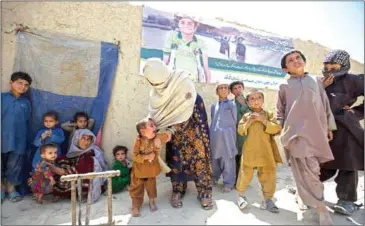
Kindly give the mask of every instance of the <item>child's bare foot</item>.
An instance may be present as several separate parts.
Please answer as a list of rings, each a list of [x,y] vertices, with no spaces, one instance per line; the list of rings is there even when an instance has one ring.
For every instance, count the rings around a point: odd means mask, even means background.
[[[151,212],[155,212],[158,208],[154,200],[150,200],[149,204],[150,210]]]
[[[330,215],[330,213],[326,207],[327,206],[322,206],[324,207],[319,207],[317,208],[317,212],[319,216],[319,224],[322,225],[333,225],[332,219]]]
[[[132,208],[132,216],[135,217],[139,217],[140,215],[140,213],[139,208]]]

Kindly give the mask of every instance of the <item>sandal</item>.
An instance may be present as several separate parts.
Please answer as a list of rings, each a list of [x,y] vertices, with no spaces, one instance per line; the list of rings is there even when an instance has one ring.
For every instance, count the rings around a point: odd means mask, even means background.
[[[246,208],[248,205],[248,203],[246,197],[242,196],[239,196],[238,200],[237,201],[238,206],[241,210]]]
[[[14,191],[15,192],[10,193],[8,197],[9,201],[13,203],[21,201],[23,198],[18,192]]]
[[[211,210],[214,206],[213,200],[210,198],[201,198],[200,200],[202,208],[205,210]]]
[[[267,199],[267,200],[262,202],[261,209],[266,209],[271,212],[274,213],[278,213],[279,211],[279,209],[274,203],[271,199]]]
[[[171,205],[175,208],[181,208],[183,206],[181,194],[179,193],[173,193],[171,199],[170,204],[171,202]]]
[[[350,216],[362,206],[362,204],[359,205],[349,201],[339,200],[337,204],[335,206],[334,204],[333,210],[338,213],[345,215]]]

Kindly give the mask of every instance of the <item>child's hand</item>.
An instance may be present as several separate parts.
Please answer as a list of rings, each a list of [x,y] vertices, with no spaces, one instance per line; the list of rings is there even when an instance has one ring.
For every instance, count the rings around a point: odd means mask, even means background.
[[[332,141],[333,139],[333,134],[331,130],[328,130],[328,137],[329,141]]]
[[[161,140],[159,138],[155,138],[154,141],[154,146],[157,148],[161,148]]]
[[[51,137],[52,135],[52,130],[50,130],[52,129],[48,130],[48,136]]]
[[[54,179],[54,177],[50,177],[50,183],[51,185],[55,185],[56,183]]]
[[[156,156],[154,152],[153,152],[149,154],[148,157],[148,161],[151,162],[154,160],[155,156]]]
[[[165,132],[168,137],[167,142],[169,142],[170,141],[172,137],[172,133],[169,131],[167,131]]]
[[[41,138],[43,140],[47,138],[48,136],[48,131],[44,131],[46,132],[42,133]]]

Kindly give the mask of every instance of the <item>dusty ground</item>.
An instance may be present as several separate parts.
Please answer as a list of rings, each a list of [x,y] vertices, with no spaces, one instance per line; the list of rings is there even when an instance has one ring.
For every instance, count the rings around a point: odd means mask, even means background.
[[[196,190],[193,183],[190,183],[187,195],[184,199],[184,207],[181,209],[174,209],[170,206],[169,201],[171,190],[170,182],[165,176],[161,175],[158,180],[158,198],[159,210],[151,214],[146,201],[139,218],[131,218],[129,213],[131,204],[129,196],[127,192],[123,192],[113,195],[113,213],[118,219],[118,224],[125,224],[140,225],[147,224],[152,225],[157,224],[166,225],[181,224],[179,225],[196,224],[204,224],[213,225],[217,224],[244,225],[282,225],[286,224],[297,225],[316,225],[318,221],[316,216],[310,210],[304,214],[305,217],[303,221],[297,221],[297,207],[294,201],[294,196],[286,191],[285,186],[289,184],[293,184],[292,176],[289,168],[283,165],[278,167],[277,183],[276,202],[281,212],[278,214],[273,214],[259,208],[260,200],[260,193],[256,176],[247,192],[247,196],[251,204],[248,209],[241,212],[235,204],[236,198],[236,191],[224,195],[221,191],[222,185],[218,184],[214,189],[213,197],[216,202],[216,206],[213,210],[207,211],[201,209],[196,197]],[[71,220],[71,206],[69,201],[61,201],[57,203],[44,205],[37,204],[28,197],[21,202],[15,204],[5,201],[2,206],[2,225],[31,225],[70,224]],[[91,211],[92,219],[99,219],[107,216],[107,200],[105,195],[98,202],[93,205]],[[335,185],[333,181],[325,182],[325,197],[329,204],[337,201],[335,190]],[[332,214],[335,225],[353,225],[355,224],[342,215]],[[364,175],[362,172],[359,179],[358,197],[361,202],[364,202]],[[365,213],[363,207],[351,218],[363,226],[365,222]],[[85,207],[83,206],[83,216],[85,213]]]

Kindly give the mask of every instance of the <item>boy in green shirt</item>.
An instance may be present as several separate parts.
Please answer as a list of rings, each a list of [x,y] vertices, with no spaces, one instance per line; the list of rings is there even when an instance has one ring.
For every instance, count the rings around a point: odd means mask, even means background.
[[[184,70],[190,72],[190,78],[195,82],[199,82],[210,83],[211,79],[211,76],[208,64],[207,48],[206,44],[202,39],[198,39],[195,33],[198,23],[192,16],[183,15],[179,20],[178,26],[179,28],[179,32],[172,32],[165,42],[163,50],[164,54],[163,56],[163,60],[170,68],[175,69],[179,69]],[[202,66],[200,59],[201,55],[203,60],[203,64]]]
[[[114,177],[112,179],[112,189],[113,193],[119,192],[125,189],[127,190],[130,183],[130,171],[129,162],[126,157],[127,155],[128,150],[125,146],[121,146],[117,145],[117,146],[113,148],[113,154],[115,158],[112,169],[115,170],[119,170],[120,172],[120,176]]]

